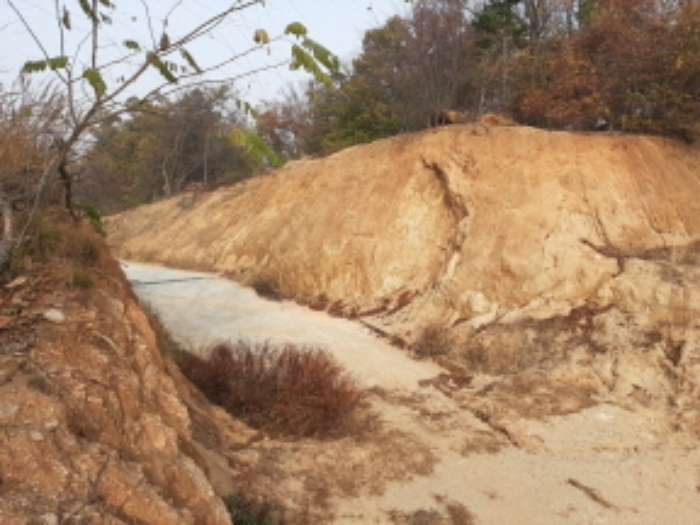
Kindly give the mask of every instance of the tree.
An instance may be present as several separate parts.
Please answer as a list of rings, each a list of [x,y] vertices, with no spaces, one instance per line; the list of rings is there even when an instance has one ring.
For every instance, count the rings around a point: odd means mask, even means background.
[[[432,115],[445,108],[477,109],[479,74],[474,43],[465,0],[417,0],[409,18],[392,17],[382,26],[368,31],[364,34],[362,51],[345,74],[337,76],[336,88],[328,88],[317,83],[309,85],[303,93],[304,109],[292,128],[288,116],[295,111],[289,104],[268,104],[270,121],[275,123],[277,138],[283,133],[290,140],[292,136],[303,154],[325,154],[354,144],[363,143],[402,132],[423,129],[429,124]],[[302,107],[295,100],[294,107]]]
[[[253,174],[253,161],[244,149],[233,143],[232,136],[235,128],[245,126],[244,117],[233,103],[227,87],[207,88],[200,87],[184,92],[175,100],[163,99],[133,111],[130,115],[101,124],[93,132],[94,142],[85,161],[86,181],[79,190],[80,198],[111,212],[123,209],[125,205],[148,202],[154,199],[173,195],[191,183],[200,182],[206,185],[223,180],[232,181],[243,179]],[[100,191],[106,187],[110,188],[109,192]]]
[[[202,62],[190,52],[198,41],[225,28],[224,23],[235,15],[258,4],[264,0],[231,1],[208,18],[176,34],[171,34],[168,22],[181,5],[179,1],[168,5],[160,4],[151,8],[165,9],[161,27],[157,28],[147,3],[143,2],[144,13],[139,14],[124,12],[124,0],[71,0],[66,3],[55,2],[55,20],[59,37],[57,50],[45,47],[34,23],[23,14],[27,11],[20,0],[6,0],[9,6],[35,43],[41,56],[38,60],[27,62],[23,70],[25,74],[49,73],[65,104],[57,123],[52,153],[35,188],[38,198],[48,179],[58,176],[63,185],[66,208],[75,216],[72,205],[73,185],[70,167],[80,151],[79,147],[89,130],[124,113],[149,105],[156,97],[172,93],[191,83],[201,82],[227,65],[270,45],[273,40],[263,28],[253,31],[251,46],[237,54],[212,62]],[[308,37],[306,29],[300,22],[287,25],[285,33],[297,41],[291,45],[291,58],[278,64],[261,64],[258,68],[239,71],[233,78],[285,63],[296,69],[306,70],[322,81],[327,81],[328,73],[338,68],[338,61],[329,51]],[[151,70],[159,75],[160,81],[145,94],[141,94],[127,101],[129,93],[137,94],[134,88],[142,83]],[[133,35],[122,35],[123,25],[116,29],[112,21],[118,18],[130,20]],[[5,242],[15,245],[15,239],[4,238]],[[146,41],[140,40],[137,35],[149,35]],[[116,42],[121,42],[116,53],[112,51]],[[0,260],[0,265],[7,262],[7,255]]]
[[[488,89],[492,93],[487,104],[491,110],[497,109],[502,110],[507,106],[510,96],[509,84],[510,64],[515,51],[526,46],[528,29],[527,25],[518,9],[520,0],[490,0],[476,13],[472,24],[477,34],[477,44],[482,51],[481,63],[486,73],[483,99],[487,98],[485,93]]]
[[[400,113],[406,129],[411,130],[423,129],[428,123],[430,117],[440,110],[449,109],[476,110],[479,105],[476,98],[478,74],[474,43],[474,32],[469,16],[468,3],[463,0],[423,0],[415,3],[408,23],[410,32],[407,49],[408,53],[407,69],[403,77]]]
[[[314,124],[311,115],[310,103],[307,90],[314,89],[314,83],[310,82],[299,86],[289,85],[281,94],[279,99],[263,103],[256,120],[256,129],[258,133],[283,161],[298,158],[310,154],[319,152],[321,148],[314,148],[313,141]]]
[[[26,206],[35,196],[37,187],[47,182],[40,177],[50,158],[54,126],[59,122],[64,102],[61,96],[49,86],[36,93],[25,80],[12,86],[11,90],[0,92],[0,211],[3,220],[2,235],[0,242],[0,269],[7,264],[14,245],[14,240],[18,234],[17,221],[18,211],[24,218],[32,211]]]
[[[574,35],[551,46],[542,67],[542,74],[536,78],[527,78],[520,81],[521,90],[514,107],[520,118],[531,124],[580,129],[594,129],[599,122],[606,122],[615,129],[631,132],[659,133],[692,140],[697,136],[700,117],[700,102],[695,94],[700,88],[700,12],[696,7],[683,7],[670,12],[658,10],[651,4],[641,0],[632,1],[621,4],[600,5],[593,14],[590,23]]]

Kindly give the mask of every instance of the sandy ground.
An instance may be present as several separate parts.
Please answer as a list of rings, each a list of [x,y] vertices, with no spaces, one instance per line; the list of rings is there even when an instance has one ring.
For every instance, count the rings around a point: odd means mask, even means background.
[[[445,524],[522,525],[592,524],[695,525],[700,523],[700,451],[692,435],[674,430],[674,421],[666,414],[629,405],[619,407],[613,400],[581,398],[560,414],[546,417],[524,417],[510,406],[503,406],[503,398],[489,394],[494,378],[476,377],[468,384],[459,384],[437,365],[428,361],[417,361],[372,335],[363,326],[286,302],[272,302],[258,298],[254,292],[215,275],[180,271],[133,263],[122,264],[138,296],[155,310],[174,337],[195,350],[216,340],[245,339],[252,341],[287,342],[325,348],[334,354],[353,375],[372,391],[371,402],[383,426],[376,440],[329,442],[288,442],[268,440],[236,454],[235,463],[241,469],[248,468],[246,481],[260,486],[279,500],[305,501],[308,523],[376,524]],[[545,382],[511,392],[519,401],[537,403]]]

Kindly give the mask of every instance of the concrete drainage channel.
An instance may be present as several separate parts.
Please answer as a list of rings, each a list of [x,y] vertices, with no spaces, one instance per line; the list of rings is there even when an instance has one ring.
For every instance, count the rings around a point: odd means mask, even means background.
[[[369,330],[354,322],[329,316],[288,301],[277,302],[261,298],[252,290],[215,274],[179,270],[158,266],[124,261],[121,266],[139,299],[160,317],[163,324],[177,342],[193,352],[199,352],[216,342],[244,340],[252,343],[293,344],[300,347],[322,348],[330,352],[347,368],[349,372],[366,386],[398,387],[414,390],[418,389],[418,381],[431,378],[443,370],[433,363],[413,361],[402,351],[392,347],[372,334]]]

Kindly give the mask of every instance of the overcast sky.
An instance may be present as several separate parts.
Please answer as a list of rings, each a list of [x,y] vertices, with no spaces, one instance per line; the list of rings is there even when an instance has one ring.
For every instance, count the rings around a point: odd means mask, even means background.
[[[234,15],[213,34],[189,49],[201,65],[215,63],[248,48],[252,42],[252,35],[256,29],[266,29],[271,37],[282,33],[288,23],[300,21],[309,29],[309,36],[335,52],[343,61],[348,62],[361,50],[362,36],[367,29],[381,25],[391,15],[405,13],[408,8],[405,0],[267,0],[264,6],[249,8]],[[109,36],[105,39],[104,56],[123,52],[122,40],[133,39],[146,44],[152,41],[151,32],[158,38],[163,30],[162,22],[171,9],[167,31],[172,39],[229,5],[227,0],[113,0],[118,9],[113,15],[113,24],[105,30]],[[17,15],[12,11],[8,0],[0,0],[0,82],[6,86],[10,84],[25,61],[43,58],[42,52],[27,34]],[[51,0],[13,0],[50,55],[60,55],[60,38],[56,27],[55,2]],[[246,78],[236,84],[242,95],[253,102],[272,97],[288,82],[305,78],[302,73],[290,74],[286,66],[270,72]],[[233,76],[265,65],[282,61],[289,57],[290,40],[274,43],[262,52],[249,55],[231,65],[225,72],[225,76]],[[87,20],[77,7],[77,0],[59,0],[60,6],[65,3],[72,12],[72,30],[66,43],[67,52],[72,55],[78,46],[84,53],[90,45],[79,44],[88,27]],[[159,78],[154,71],[144,84],[155,83]],[[151,23],[147,22],[149,12]]]

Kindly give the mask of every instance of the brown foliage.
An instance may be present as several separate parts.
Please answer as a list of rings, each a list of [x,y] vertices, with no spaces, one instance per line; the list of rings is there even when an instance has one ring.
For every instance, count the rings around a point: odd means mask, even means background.
[[[615,129],[623,131],[657,133],[692,140],[698,134],[697,122],[700,117],[700,102],[693,95],[700,87],[700,9],[686,8],[670,14],[656,12],[640,0],[631,0],[622,8],[610,6],[601,8],[588,26],[573,36],[550,42],[537,53],[525,54],[519,64],[518,81],[521,90],[514,110],[519,118],[530,124],[559,128],[593,129],[602,118]]]
[[[218,344],[212,348],[206,359],[188,353],[179,359],[178,364],[183,372],[212,402],[221,406],[253,427],[265,430],[271,434],[304,437],[327,437],[344,433],[351,414],[361,403],[362,395],[355,382],[346,375],[341,367],[328,353],[313,349],[300,349],[292,345],[276,348],[268,344],[256,345],[239,342],[234,344]]]

